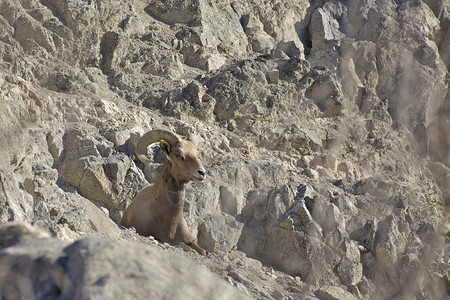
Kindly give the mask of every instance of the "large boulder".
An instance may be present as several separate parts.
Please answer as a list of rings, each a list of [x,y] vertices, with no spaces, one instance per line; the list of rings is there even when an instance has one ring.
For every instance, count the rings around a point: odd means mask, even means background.
[[[61,297],[74,299],[87,298],[109,298],[113,297],[130,298],[143,298],[151,296],[157,298],[190,298],[249,299],[249,297],[227,284],[216,275],[187,258],[175,253],[167,253],[153,246],[98,237],[87,237],[70,244],[49,237],[41,231],[22,223],[2,225],[0,229],[0,263],[2,267],[0,273],[1,282],[0,286],[1,294],[7,298],[22,298],[55,299]]]

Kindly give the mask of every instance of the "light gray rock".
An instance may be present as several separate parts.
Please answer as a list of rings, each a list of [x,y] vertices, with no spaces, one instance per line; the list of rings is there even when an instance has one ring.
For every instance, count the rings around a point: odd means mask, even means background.
[[[337,268],[337,272],[344,285],[349,286],[353,286],[358,284],[362,278],[362,272],[363,268],[360,262],[360,251],[354,242],[350,241],[346,241],[345,244],[346,249],[345,250],[345,254],[342,259]]]
[[[191,297],[229,299],[247,299],[247,296],[224,282],[216,275],[196,264],[191,260],[174,253],[169,254],[154,247],[97,237],[87,237],[70,244],[54,239],[42,239],[43,234],[22,225],[16,225],[14,233],[10,229],[1,231],[2,248],[0,252],[1,278],[1,292],[6,297],[26,297],[55,298],[60,297],[73,298],[146,297],[150,296],[158,298],[171,297]],[[152,284],[144,284],[151,280]]]
[[[33,214],[33,197],[25,191],[20,189],[18,180],[13,176],[6,177],[3,173],[0,177],[1,189],[0,195],[2,196],[1,199],[3,209],[2,214],[2,222],[15,221],[26,221],[30,222]]]
[[[248,37],[250,45],[252,46],[252,50],[262,53],[266,53],[270,50],[275,47],[275,41],[269,34],[264,31],[264,24],[260,21],[258,17],[251,13],[251,14],[242,15],[241,20],[244,31]]]
[[[447,89],[444,83],[439,80],[441,72],[445,72],[445,68],[439,56],[435,54],[437,50],[435,43],[430,37],[431,32],[435,31],[439,23],[434,14],[428,6],[421,1],[411,7],[408,3],[403,3],[398,7],[400,14],[395,16],[395,8],[390,3],[386,3],[386,9],[382,10],[376,9],[372,11],[361,8],[361,4],[351,4],[349,14],[353,16],[364,11],[362,15],[349,19],[353,26],[362,29],[356,34],[366,40],[376,41],[377,46],[390,39],[394,33],[398,31],[399,26],[407,26],[412,29],[408,34],[402,35],[401,39],[392,39],[376,57],[379,77],[377,92],[381,98],[390,98],[393,119],[408,126],[421,146],[420,150],[423,155],[428,152],[428,140],[437,138],[429,135],[427,129],[432,121],[426,117],[435,114],[440,108],[447,93]],[[367,27],[379,26],[385,18],[385,25],[389,29],[383,34],[375,33]],[[390,60],[390,54],[395,52],[403,58],[395,61]],[[436,84],[431,87],[424,83],[433,77]],[[402,76],[402,72],[407,72],[411,76]],[[431,73],[426,73],[428,68],[434,69]],[[423,22],[423,28],[416,25]],[[372,15],[367,19],[369,13]]]
[[[352,299],[356,299],[352,294],[337,286],[326,286],[324,287],[319,289],[318,294],[318,295],[321,299],[330,300],[337,300]]]
[[[244,205],[244,198],[242,190],[238,188],[233,188],[229,186],[222,186],[219,188],[220,194],[220,203],[221,211],[231,215],[235,216],[240,213]]]
[[[311,85],[306,91],[306,96],[311,98],[318,106],[324,113],[325,116],[333,116],[338,115],[341,111],[343,104],[343,99],[340,85],[336,79],[331,76],[327,72],[319,71],[313,75],[314,77],[314,81]]]
[[[63,134],[55,132],[51,132],[47,134],[47,140],[49,152],[50,152],[53,158],[55,163],[59,161],[60,155],[61,154],[63,150],[63,146],[62,135]]]
[[[195,1],[187,0],[182,2],[173,1],[166,3],[161,3],[157,1],[150,2],[147,8],[156,18],[168,24],[181,23],[187,25],[189,29],[192,28],[191,34],[181,34],[186,37],[183,43],[186,46],[181,51],[185,56],[186,63],[204,70],[209,71],[215,70],[221,67],[225,62],[226,58],[218,52],[220,48],[225,55],[241,57],[245,52],[248,43],[242,27],[236,14],[229,5],[218,4],[205,1]]]
[[[114,221],[109,218],[109,213],[106,209],[106,213],[103,209],[99,208],[87,199],[75,194],[71,197],[75,204],[75,205],[81,208],[89,222],[91,229],[91,231],[100,233],[112,238],[116,238],[120,236],[120,230],[118,225]]]
[[[111,212],[112,216],[116,220],[120,218],[120,213],[133,197],[146,183],[142,173],[136,169],[128,156],[120,155],[114,155],[104,159],[100,154],[99,149],[105,145],[99,143],[94,139],[87,136],[87,132],[82,130],[71,130],[64,137],[64,149],[62,161],[57,165],[58,173],[58,179],[76,188],[81,195],[99,206],[104,206]],[[128,188],[132,186],[136,186],[132,191]],[[101,151],[105,152],[107,148]]]
[[[215,215],[205,217],[198,228],[198,233],[197,237],[199,245],[211,253],[218,249],[225,251],[229,251],[235,248],[241,234],[243,224],[239,222],[233,217],[225,214]]]
[[[322,6],[315,9],[311,16],[311,20],[309,26],[309,32],[311,39],[311,59],[316,65],[320,60],[320,64],[332,70],[337,67],[338,56],[336,50],[339,49],[341,40],[346,36],[341,30],[340,22],[342,22],[345,16],[347,9],[343,4],[337,1],[332,1],[326,3]]]
[[[295,42],[291,41],[287,42],[285,41],[281,41],[277,44],[276,48],[282,51],[291,58],[296,57],[302,57],[302,53],[300,48],[298,48]]]
[[[444,198],[444,200],[447,204],[450,203],[450,171],[448,167],[441,163],[437,162],[428,162],[427,166],[428,166],[441,190],[442,190]]]
[[[343,218],[341,213],[338,207],[335,205],[331,203],[331,204],[327,205],[325,209],[325,221],[323,224],[323,228],[328,231],[331,231],[341,226],[343,226]]]
[[[272,69],[274,70],[270,70],[266,75],[267,81],[270,83],[278,83],[279,77],[279,71],[276,69]]]

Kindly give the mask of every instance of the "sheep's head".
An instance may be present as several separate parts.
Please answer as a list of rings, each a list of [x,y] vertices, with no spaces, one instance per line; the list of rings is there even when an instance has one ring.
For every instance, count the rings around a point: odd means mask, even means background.
[[[171,165],[170,173],[178,182],[187,182],[192,180],[203,181],[206,177],[206,172],[200,160],[196,144],[190,140],[184,140],[172,132],[163,130],[153,130],[146,133],[140,140],[137,147],[137,155],[140,160],[145,163],[149,162],[149,159],[145,155],[147,147],[151,144],[159,141],[161,149],[165,154]]]

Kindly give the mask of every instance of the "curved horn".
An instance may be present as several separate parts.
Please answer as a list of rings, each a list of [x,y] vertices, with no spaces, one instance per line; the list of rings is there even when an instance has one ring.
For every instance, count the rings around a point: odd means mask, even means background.
[[[143,135],[139,141],[137,145],[136,151],[138,159],[143,163],[149,163],[150,161],[146,155],[148,146],[156,142],[163,140],[167,142],[172,146],[181,141],[180,137],[174,133],[170,131],[166,130],[156,129],[157,130],[152,130]]]

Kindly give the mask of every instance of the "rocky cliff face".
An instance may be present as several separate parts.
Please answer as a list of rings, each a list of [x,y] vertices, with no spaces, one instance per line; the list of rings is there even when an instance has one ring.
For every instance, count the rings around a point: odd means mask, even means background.
[[[51,298],[160,297],[314,299],[444,299],[449,291],[450,115],[449,73],[450,59],[450,7],[447,1],[434,0],[388,1],[226,1],[186,0],[148,1],[4,0],[0,4],[0,223],[0,294],[6,298]],[[116,223],[137,192],[156,178],[163,158],[158,147],[153,149],[154,160],[146,167],[135,159],[136,142],[145,131],[158,128],[169,129],[181,135],[197,134],[208,177],[205,183],[188,185],[185,215],[201,246],[212,253],[203,259],[183,245],[172,247],[118,228]]]

